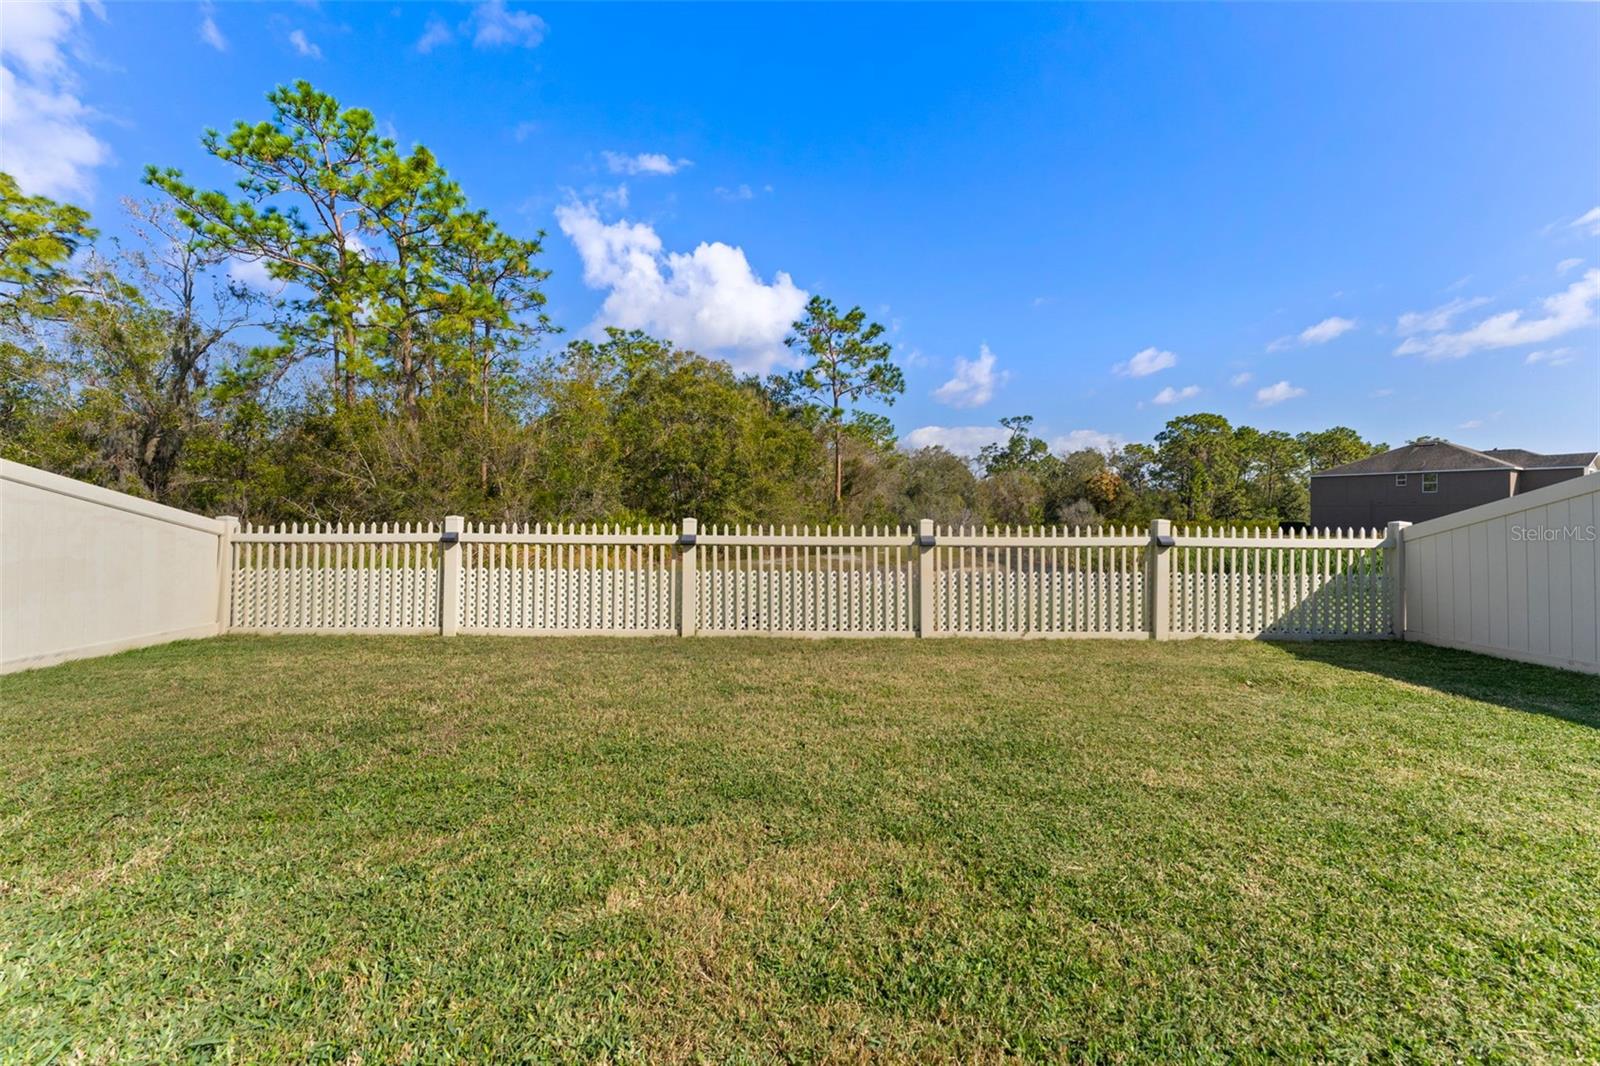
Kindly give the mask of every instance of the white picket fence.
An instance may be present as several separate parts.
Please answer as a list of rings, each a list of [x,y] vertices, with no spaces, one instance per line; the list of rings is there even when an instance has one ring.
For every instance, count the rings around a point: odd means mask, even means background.
[[[926,520],[916,528],[700,527],[692,518],[671,526],[484,525],[451,516],[440,527],[419,523],[242,528],[227,518],[229,629],[256,632],[412,632],[520,634],[1079,637],[1172,639],[1190,637],[1309,639],[1389,637],[1395,612],[1385,556],[1398,542],[1395,530],[1304,533],[1180,530],[1161,520],[1146,529],[938,528]]]

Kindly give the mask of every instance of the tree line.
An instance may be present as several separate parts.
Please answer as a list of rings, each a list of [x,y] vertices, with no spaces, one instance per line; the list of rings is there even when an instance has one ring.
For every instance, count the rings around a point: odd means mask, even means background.
[[[269,93],[270,117],[203,135],[205,151],[234,174],[234,191],[200,189],[175,168],[147,168],[148,199],[124,201],[127,238],[101,241],[86,210],[26,193],[0,172],[0,454],[23,462],[202,513],[232,513],[251,521],[393,521],[453,513],[492,521],[626,521],[694,515],[709,522],[996,523],[1022,525],[1144,521],[1153,516],[1245,522],[1305,520],[1309,472],[1381,450],[1346,427],[1296,435],[1233,425],[1215,413],[1175,417],[1152,443],[1055,455],[1025,416],[1001,419],[1008,436],[970,461],[937,447],[905,451],[882,413],[906,387],[883,325],[815,296],[787,339],[799,368],[764,379],[736,375],[727,364],[632,330],[563,342],[544,309],[543,232],[519,237],[476,208],[426,147],[404,150],[380,132],[373,117],[301,82]]]

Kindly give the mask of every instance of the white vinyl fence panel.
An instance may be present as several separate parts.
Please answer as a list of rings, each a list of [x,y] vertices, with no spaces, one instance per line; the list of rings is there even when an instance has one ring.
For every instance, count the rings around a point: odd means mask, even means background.
[[[1600,475],[1574,479],[1404,528],[1405,639],[1600,674],[1600,512]]]
[[[677,533],[655,526],[632,530],[609,526],[526,525],[516,526],[467,524],[462,534],[458,627],[464,633],[667,634],[676,631],[675,582],[677,571]]]
[[[1149,545],[1149,535],[1126,529],[1099,530],[1009,529],[995,530],[942,529],[936,537],[934,622],[938,631],[953,634],[1020,637],[1147,636],[1145,617],[1145,551]]]
[[[181,639],[215,636],[222,627],[221,594],[227,567],[225,523],[6,460],[0,460],[0,673]]]
[[[1174,635],[1235,638],[1310,639],[1373,639],[1390,636],[1393,591],[1385,581],[1384,533],[1373,531],[1332,531],[1317,535],[1226,530],[1179,531],[1172,550],[1170,630]]]
[[[1390,591],[1384,581],[1383,535],[1363,532],[1310,535],[1183,531],[1161,545],[1151,538],[1171,527],[1088,529],[1026,528],[742,527],[566,525],[487,525],[450,518],[442,529],[430,524],[288,526],[242,530],[232,537],[231,628],[250,631],[453,632],[517,634],[749,634],[806,636],[1158,637],[1377,638],[1389,636]]]

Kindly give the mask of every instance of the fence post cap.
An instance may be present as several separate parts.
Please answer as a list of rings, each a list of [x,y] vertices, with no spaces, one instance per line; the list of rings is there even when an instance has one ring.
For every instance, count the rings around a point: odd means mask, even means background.
[[[444,520],[444,531],[460,533],[464,531],[465,520],[463,516],[457,515],[447,515]]]
[[[934,523],[932,519],[928,518],[921,518],[918,525],[919,535],[927,536],[934,534]]]
[[[237,530],[241,524],[239,517],[232,515],[217,515],[214,519],[230,529]]]
[[[1151,521],[1150,531],[1152,536],[1167,535],[1171,535],[1172,529],[1172,521],[1164,518],[1158,518]]]
[[[696,518],[690,517],[685,517],[680,520],[680,532],[687,534],[695,534],[698,530],[698,523]]]

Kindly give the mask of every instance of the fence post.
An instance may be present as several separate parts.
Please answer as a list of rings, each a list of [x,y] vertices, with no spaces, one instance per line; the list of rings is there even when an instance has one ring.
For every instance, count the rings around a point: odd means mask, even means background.
[[[691,517],[681,519],[679,542],[678,621],[678,635],[684,637],[694,636],[697,628],[698,606],[697,551],[696,542],[698,530],[697,519]]]
[[[1166,519],[1155,519],[1150,523],[1148,544],[1145,558],[1146,622],[1151,638],[1158,641],[1169,640],[1172,560],[1170,552],[1172,544],[1172,522]]]
[[[936,575],[935,562],[935,537],[933,520],[924,518],[919,521],[918,534],[918,562],[916,595],[917,599],[917,634],[919,638],[932,636],[935,630]]]
[[[1386,537],[1384,544],[1384,576],[1389,596],[1391,634],[1394,639],[1405,640],[1406,623],[1405,559],[1403,530],[1412,523],[1404,521],[1392,521],[1387,524]]]
[[[457,634],[459,622],[459,606],[462,566],[460,537],[464,530],[464,516],[450,515],[445,517],[441,542],[442,564],[440,568],[439,631],[441,636],[453,636]]]
[[[216,517],[223,527],[219,534],[217,566],[218,584],[218,634],[227,633],[231,623],[233,558],[233,537],[240,527],[240,521],[236,516],[225,515]]]

